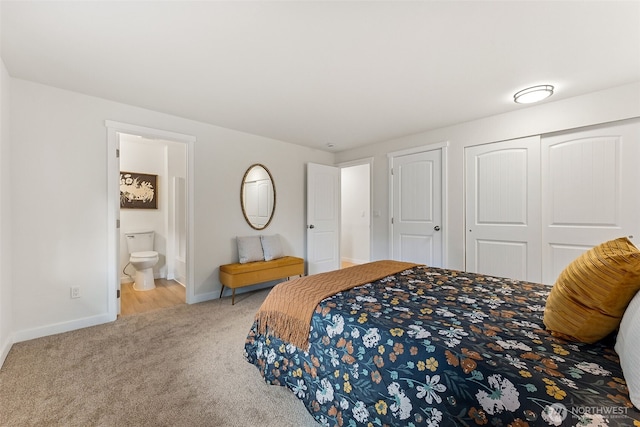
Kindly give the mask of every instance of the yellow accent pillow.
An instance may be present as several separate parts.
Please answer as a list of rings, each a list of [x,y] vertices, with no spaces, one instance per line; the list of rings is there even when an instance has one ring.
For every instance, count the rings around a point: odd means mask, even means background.
[[[640,252],[627,238],[623,237],[603,243],[587,251],[573,261],[562,271],[552,289],[546,303],[543,321],[548,330],[555,336],[568,340],[592,343],[604,338],[618,328],[625,310],[635,293],[640,289]]]

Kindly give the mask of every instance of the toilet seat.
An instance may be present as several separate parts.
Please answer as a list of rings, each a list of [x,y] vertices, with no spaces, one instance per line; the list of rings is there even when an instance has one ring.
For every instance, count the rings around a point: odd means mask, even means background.
[[[142,260],[152,258],[158,256],[158,252],[154,251],[143,251],[141,252],[137,252],[131,253],[130,257],[130,261],[135,261],[136,259],[140,259]]]

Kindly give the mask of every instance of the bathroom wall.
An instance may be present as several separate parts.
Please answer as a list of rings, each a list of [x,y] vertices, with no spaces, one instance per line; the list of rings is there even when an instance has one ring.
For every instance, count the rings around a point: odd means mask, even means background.
[[[187,280],[186,276],[187,220],[187,152],[185,144],[169,142],[167,148],[168,157],[169,195],[168,230],[167,261],[167,278],[175,280],[186,286]]]

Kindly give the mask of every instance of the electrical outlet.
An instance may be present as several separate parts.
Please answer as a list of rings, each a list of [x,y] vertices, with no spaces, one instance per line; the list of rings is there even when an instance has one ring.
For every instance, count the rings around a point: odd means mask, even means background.
[[[70,294],[71,298],[79,298],[80,296],[80,288],[78,287],[71,287],[70,290]]]

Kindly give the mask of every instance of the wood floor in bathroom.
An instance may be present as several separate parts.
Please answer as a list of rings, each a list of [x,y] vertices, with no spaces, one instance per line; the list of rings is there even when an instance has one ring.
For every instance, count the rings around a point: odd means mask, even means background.
[[[126,283],[121,285],[121,316],[135,314],[176,305],[185,304],[186,297],[185,287],[176,281],[163,279],[155,279],[156,289],[145,291],[135,291],[133,288],[133,283]]]

